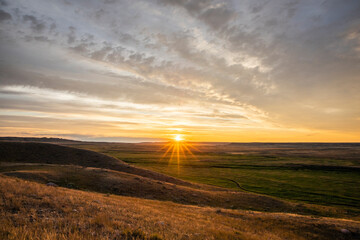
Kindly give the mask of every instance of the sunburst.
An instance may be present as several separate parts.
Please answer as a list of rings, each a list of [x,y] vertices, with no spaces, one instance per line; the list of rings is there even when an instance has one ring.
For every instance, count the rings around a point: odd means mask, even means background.
[[[193,143],[186,142],[183,135],[177,134],[178,135],[174,135],[173,139],[171,140],[163,146],[160,150],[161,151],[165,151],[161,158],[161,160],[163,160],[167,159],[169,165],[174,164],[174,160],[179,172],[181,163],[185,160],[197,160],[197,158],[191,150],[200,151],[199,149],[195,147]]]

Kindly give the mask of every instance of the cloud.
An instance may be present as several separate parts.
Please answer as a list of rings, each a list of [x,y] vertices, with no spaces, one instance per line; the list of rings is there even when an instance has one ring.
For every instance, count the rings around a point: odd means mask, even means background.
[[[6,20],[12,19],[11,15],[8,13],[0,9],[0,22]]]
[[[23,17],[23,21],[25,22],[29,22],[31,26],[32,29],[36,32],[42,32],[45,28],[45,24],[40,21],[35,17],[31,15],[24,15]]]
[[[230,21],[236,17],[237,13],[230,9],[226,3],[227,2],[219,3],[214,2],[216,1],[208,0],[193,1],[191,0],[176,1],[170,0],[160,0],[160,2],[166,5],[170,5],[182,8],[186,10],[188,14],[195,17],[207,25],[214,30],[218,30],[222,27],[226,26]]]
[[[158,124],[163,126],[178,125],[195,132],[195,126],[204,131],[208,129],[249,128],[318,129],[336,131],[358,130],[359,111],[355,106],[360,105],[359,84],[360,45],[358,12],[360,3],[354,0],[344,4],[338,1],[313,2],[286,0],[268,1],[264,0],[246,1],[181,0],[135,1],[64,1],[52,2],[36,0],[30,2],[25,1],[1,1],[0,19],[2,28],[0,41],[0,80],[2,109],[7,111],[18,110],[49,114],[55,119],[59,117],[51,109],[74,114],[77,107],[82,114],[106,115],[100,108],[115,112],[124,110],[128,111],[122,122],[138,122],[137,117],[151,119],[147,127],[160,132]],[[59,96],[76,99],[78,103],[62,100]],[[101,125],[102,132],[107,127]]]
[[[7,6],[8,5],[6,1],[4,0],[0,0],[0,5],[3,6]]]
[[[178,1],[174,0],[160,0],[159,2],[164,4],[167,5],[172,5],[181,7],[187,10],[191,15],[195,15],[198,14],[204,9],[209,6],[212,2],[212,0],[201,0],[197,1],[187,0],[182,0]]]
[[[229,23],[229,21],[235,17],[236,13],[231,10],[226,8],[222,6],[217,6],[219,7],[213,7],[209,8],[199,16],[199,18],[212,28],[215,30],[217,30]]]

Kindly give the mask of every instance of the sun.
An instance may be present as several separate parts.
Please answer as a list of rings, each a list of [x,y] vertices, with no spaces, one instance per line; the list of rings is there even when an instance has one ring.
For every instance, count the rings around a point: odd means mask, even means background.
[[[174,140],[178,142],[182,141],[183,139],[181,135],[175,135]]]
[[[192,151],[196,151],[196,153],[201,152],[195,145],[194,143],[191,143],[186,140],[186,135],[178,133],[176,134],[172,134],[171,139],[169,137],[169,141],[162,146],[159,147],[161,148],[157,151],[161,151],[164,152],[160,159],[161,160],[168,158],[168,166],[177,165],[177,172],[179,175],[181,162],[182,162],[186,163],[187,161],[198,160],[196,156]]]

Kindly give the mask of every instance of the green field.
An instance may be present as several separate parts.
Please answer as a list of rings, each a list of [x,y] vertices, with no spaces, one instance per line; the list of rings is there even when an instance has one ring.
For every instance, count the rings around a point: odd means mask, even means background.
[[[195,156],[187,155],[179,155],[179,163],[175,153],[171,162],[169,153],[167,157],[162,158],[164,151],[147,149],[142,151],[123,148],[119,149],[114,146],[88,145],[81,147],[104,153],[122,160],[130,164],[170,175],[182,179],[190,181],[263,194],[291,200],[337,207],[348,209],[349,213],[360,211],[360,170],[357,166],[357,162],[352,159],[347,160],[326,158],[310,157],[258,155],[256,154],[242,155],[219,152],[193,152]]]

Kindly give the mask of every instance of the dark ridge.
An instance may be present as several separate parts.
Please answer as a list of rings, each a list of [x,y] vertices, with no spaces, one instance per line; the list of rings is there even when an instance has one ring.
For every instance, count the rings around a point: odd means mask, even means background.
[[[131,166],[115,158],[102,154],[91,151],[53,144],[45,143],[23,142],[0,142],[0,162],[11,162],[34,163],[56,164],[63,165],[76,165],[86,167],[106,168],[109,169],[133,174],[153,179],[186,186],[192,186],[193,184],[159,173]]]
[[[113,165],[127,165],[121,161],[102,154],[86,150],[72,148],[70,147],[46,143],[22,142],[0,142],[0,161],[5,162],[17,162],[36,163],[59,164],[74,165],[104,168],[108,168]]]
[[[81,142],[81,141],[72,140],[68,139],[58,138],[52,138],[44,137],[40,138],[32,137],[0,137],[0,141],[4,141],[21,142],[34,142],[51,143],[66,142],[70,143],[74,143]]]

